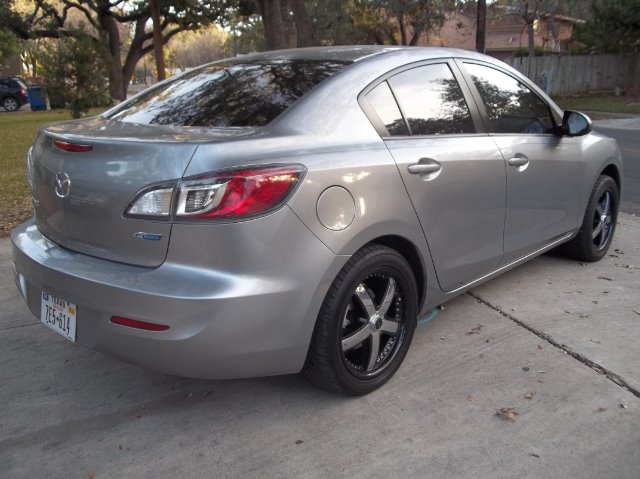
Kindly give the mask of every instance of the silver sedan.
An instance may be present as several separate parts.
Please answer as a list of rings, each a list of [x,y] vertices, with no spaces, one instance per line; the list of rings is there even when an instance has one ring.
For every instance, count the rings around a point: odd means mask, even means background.
[[[154,370],[200,378],[236,378],[302,372],[317,385],[349,394],[365,394],[383,385],[399,369],[412,340],[417,317],[470,288],[555,247],[582,261],[596,261],[605,255],[614,235],[622,175],[620,153],[615,141],[591,131],[591,121],[581,113],[560,110],[535,84],[504,64],[486,56],[463,50],[366,46],[278,51],[218,61],[166,80],[95,118],[44,126],[28,154],[28,175],[33,194],[34,218],[12,232],[15,281],[33,314],[67,340]]]

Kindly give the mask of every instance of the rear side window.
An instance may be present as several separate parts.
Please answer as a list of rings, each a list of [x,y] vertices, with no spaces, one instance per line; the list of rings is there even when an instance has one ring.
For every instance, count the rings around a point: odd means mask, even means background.
[[[378,115],[387,129],[390,136],[401,136],[410,135],[401,113],[386,80],[377,86],[367,94],[367,99]]]
[[[392,77],[389,81],[402,110],[408,122],[412,135],[429,135],[471,133],[475,132],[469,109],[462,92],[450,69],[446,63],[423,66],[404,71]]]
[[[184,126],[223,127],[230,126],[264,126],[273,120],[307,92],[323,80],[343,69],[349,62],[314,60],[280,60],[269,63],[217,63],[197,68],[156,87],[129,101],[109,113],[106,118],[133,123]]]
[[[516,79],[495,69],[477,64],[465,63],[465,68],[471,76],[485,107],[491,125],[492,133],[520,133],[531,134],[548,133],[552,131],[554,124],[549,106],[544,102],[527,87]]]

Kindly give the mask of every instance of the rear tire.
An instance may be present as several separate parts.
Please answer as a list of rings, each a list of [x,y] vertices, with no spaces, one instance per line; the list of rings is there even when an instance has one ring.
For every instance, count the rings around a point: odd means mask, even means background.
[[[19,104],[17,100],[15,98],[11,97],[5,97],[2,102],[3,107],[6,111],[11,112],[15,111],[19,109]]]
[[[372,244],[358,251],[341,270],[328,291],[318,316],[303,372],[306,377],[318,386],[333,391],[356,395],[363,395],[373,391],[388,381],[400,366],[409,348],[416,324],[418,297],[416,283],[410,265],[397,251],[381,245]]]
[[[619,203],[619,192],[616,182],[609,176],[601,175],[596,182],[591,193],[581,228],[577,235],[574,239],[562,246],[562,254],[581,261],[592,262],[599,261],[607,252],[612,242],[616,227]]]

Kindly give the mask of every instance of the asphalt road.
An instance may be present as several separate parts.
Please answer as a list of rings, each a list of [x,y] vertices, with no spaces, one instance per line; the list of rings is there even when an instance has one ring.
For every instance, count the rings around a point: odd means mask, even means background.
[[[636,130],[606,128],[597,126],[594,129],[617,140],[622,150],[624,166],[623,192],[620,210],[626,213],[640,215],[640,132]]]

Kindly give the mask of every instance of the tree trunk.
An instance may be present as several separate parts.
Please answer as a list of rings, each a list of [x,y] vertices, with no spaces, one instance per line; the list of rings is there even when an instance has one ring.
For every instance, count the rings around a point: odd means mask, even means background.
[[[485,52],[486,24],[486,12],[487,8],[486,4],[486,0],[477,0],[477,19],[476,42],[476,51],[484,54]]]
[[[166,78],[165,71],[165,66],[163,52],[162,29],[160,21],[160,9],[158,0],[151,0],[150,5],[153,27],[154,54],[155,58],[157,75],[157,80],[161,81]]]
[[[106,61],[109,73],[109,85],[110,93],[113,98],[121,101],[126,99],[126,91],[123,86],[121,54],[121,45],[120,36],[117,23],[115,19],[108,15],[99,15],[99,20],[107,37],[106,39],[108,54]]]
[[[261,15],[264,27],[268,50],[274,50],[286,48],[289,46],[285,34],[280,5],[280,0],[257,0],[257,4]]]
[[[528,56],[531,58],[535,56],[535,40],[534,21],[532,20],[529,22],[527,22],[528,40]]]
[[[406,26],[404,16],[405,15],[401,12],[396,16],[400,32],[401,40],[401,45],[408,45]]]
[[[304,0],[290,0],[295,22],[296,29],[297,47],[308,47],[316,45],[313,35],[313,32],[311,26],[311,22]]]

